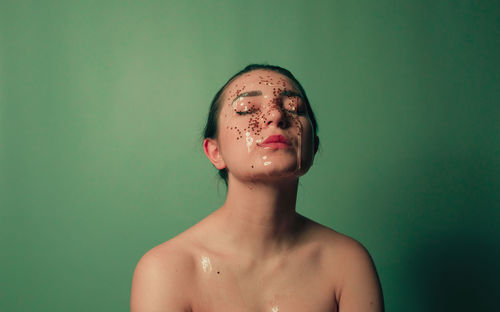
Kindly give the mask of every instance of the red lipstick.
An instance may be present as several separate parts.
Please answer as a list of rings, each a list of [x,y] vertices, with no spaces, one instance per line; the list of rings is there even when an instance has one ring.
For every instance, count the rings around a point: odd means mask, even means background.
[[[287,138],[282,135],[272,135],[268,137],[263,141],[263,142],[259,144],[260,147],[267,148],[277,149],[288,148],[290,147],[290,143]]]

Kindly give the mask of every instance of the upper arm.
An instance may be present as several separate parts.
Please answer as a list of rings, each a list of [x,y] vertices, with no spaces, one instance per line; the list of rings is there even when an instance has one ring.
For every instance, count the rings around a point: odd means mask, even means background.
[[[188,270],[185,259],[180,259],[177,253],[162,253],[158,252],[153,249],[144,255],[136,266],[133,279],[131,293],[131,312],[158,312],[162,311],[177,312],[185,311],[189,309],[189,303],[187,299],[185,290],[189,285]]]
[[[340,294],[339,307],[339,312],[379,312],[384,311],[383,297],[379,280],[374,264],[367,250],[357,241],[351,240],[345,248],[344,268]]]

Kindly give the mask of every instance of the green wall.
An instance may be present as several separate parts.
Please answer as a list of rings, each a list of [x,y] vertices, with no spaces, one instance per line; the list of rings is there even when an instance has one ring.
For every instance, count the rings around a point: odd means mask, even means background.
[[[270,1],[29,1],[2,0],[0,10],[0,311],[127,311],[133,267],[145,251],[185,230],[223,203],[225,189],[202,152],[200,135],[212,96],[229,76],[250,62],[274,63],[290,69],[303,83],[318,118],[322,145],[313,168],[301,181],[297,211],[361,241],[370,251],[379,271],[388,311],[492,311],[499,291],[500,235],[500,169],[500,5],[490,1]]]

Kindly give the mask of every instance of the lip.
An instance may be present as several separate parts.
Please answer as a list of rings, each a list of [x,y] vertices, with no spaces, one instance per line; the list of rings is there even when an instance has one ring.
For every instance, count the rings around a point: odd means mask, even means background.
[[[291,145],[289,141],[285,136],[281,135],[271,135],[266,138],[263,142],[259,144],[259,146],[265,148],[280,149],[289,148]]]

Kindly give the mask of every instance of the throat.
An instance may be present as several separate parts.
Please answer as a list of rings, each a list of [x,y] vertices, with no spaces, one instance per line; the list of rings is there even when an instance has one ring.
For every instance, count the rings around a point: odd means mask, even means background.
[[[223,206],[215,213],[219,215],[219,226],[224,238],[224,245],[226,250],[233,250],[242,255],[248,255],[252,257],[266,258],[283,252],[292,248],[298,240],[303,221],[301,216],[293,210],[276,211],[272,214],[268,213],[262,213],[259,208],[254,207],[253,211],[245,207],[233,209],[228,206]]]
[[[230,176],[226,201],[213,215],[222,231],[226,246],[241,253],[255,256],[264,257],[279,253],[290,248],[294,244],[302,218],[296,213],[295,208],[298,183],[298,179],[293,179],[271,183],[254,183],[239,181]]]

